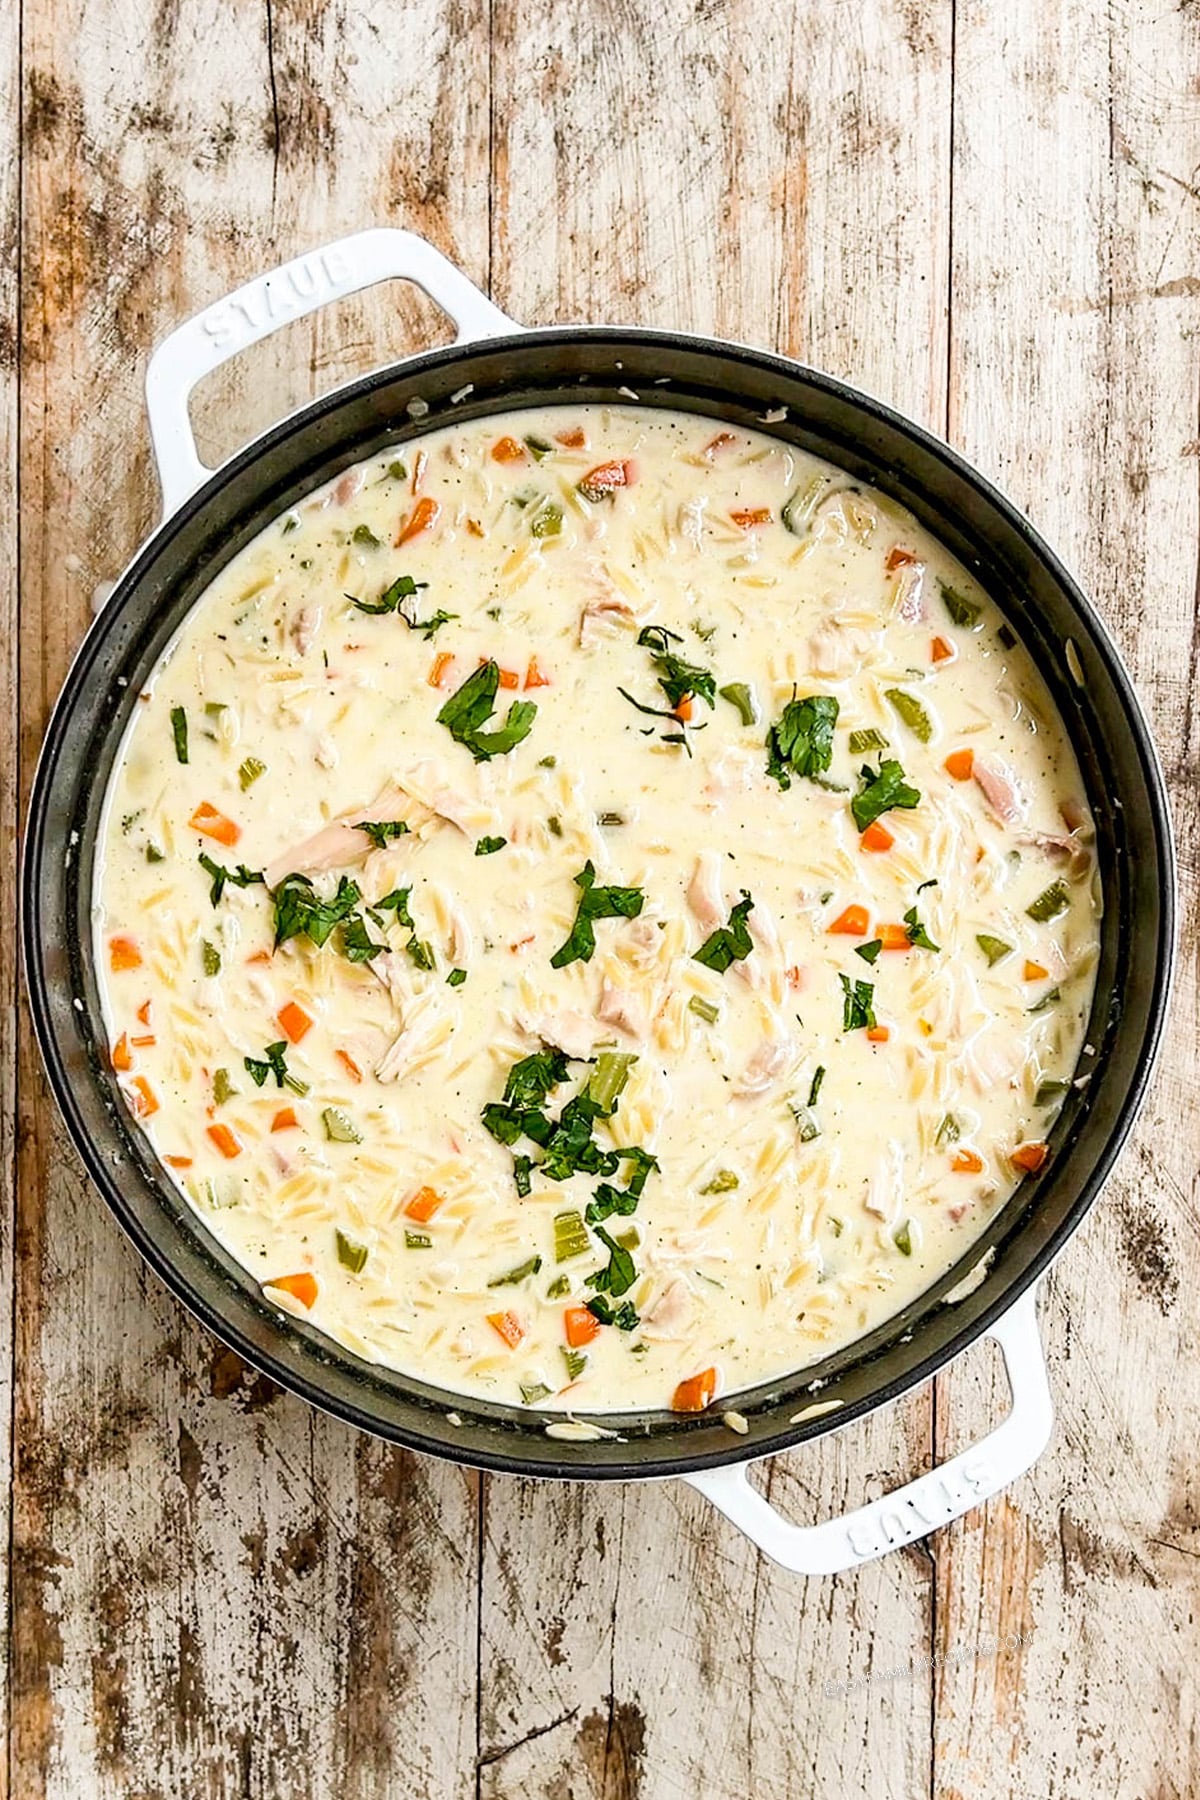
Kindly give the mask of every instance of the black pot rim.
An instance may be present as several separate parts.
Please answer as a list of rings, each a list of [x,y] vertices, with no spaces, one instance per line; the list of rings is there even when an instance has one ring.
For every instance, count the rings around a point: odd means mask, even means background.
[[[1161,764],[1128,673],[1099,615],[1063,563],[1010,498],[942,439],[870,395],[807,365],[737,342],[645,327],[588,325],[514,329],[514,336],[470,341],[405,358],[332,390],[275,423],[234,454],[149,534],[121,575],[105,608],[113,607],[179,531],[229,483],[298,431],[401,376],[409,381],[509,343],[525,353],[586,340],[700,353],[805,383],[896,432],[951,470],[1021,538],[1067,597],[1117,690],[1151,803],[1160,895],[1153,1003],[1135,1079],[1130,1082],[1101,1154],[1095,1158],[1074,1205],[1022,1268],[941,1347],[832,1415],[787,1424],[751,1442],[724,1431],[728,1444],[688,1451],[686,1435],[671,1440],[670,1455],[588,1462],[589,1444],[572,1444],[572,1456],[529,1458],[503,1448],[431,1437],[379,1417],[306,1377],[253,1338],[236,1317],[187,1281],[163,1243],[147,1232],[124,1204],[117,1180],[89,1135],[50,1017],[48,980],[41,965],[35,878],[45,856],[46,794],[68,720],[103,648],[103,617],[93,622],[74,658],[50,717],[32,785],[22,856],[21,936],[32,1019],[52,1090],[86,1172],[143,1258],[186,1309],[244,1360],[315,1407],[374,1435],[456,1463],[502,1473],[558,1479],[611,1480],[655,1479],[758,1460],[843,1428],[933,1377],[990,1329],[1047,1270],[1093,1205],[1136,1119],[1160,1048],[1168,1009],[1175,935],[1175,863],[1169,806]],[[474,1412],[474,1400],[449,1394],[449,1406]],[[290,1319],[280,1319],[280,1334],[290,1335]],[[606,1414],[586,1415],[604,1425]]]

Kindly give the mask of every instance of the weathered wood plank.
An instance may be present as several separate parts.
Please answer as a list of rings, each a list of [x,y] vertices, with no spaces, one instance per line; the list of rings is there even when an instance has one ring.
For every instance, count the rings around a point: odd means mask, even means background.
[[[15,921],[19,803],[14,735],[18,693],[17,600],[18,285],[20,216],[19,159],[10,155],[0,173],[0,918]],[[18,947],[15,929],[0,933],[0,1315],[6,1323],[0,1334],[0,1532],[7,1543],[11,1473],[12,1372],[11,1337],[14,1181],[15,1168]],[[19,21],[11,11],[0,26],[0,128],[11,145],[20,140]],[[0,1716],[7,1715],[9,1664],[7,1632],[0,1653]],[[9,1597],[8,1558],[0,1556],[0,1617],[7,1618]],[[0,1800],[8,1794],[7,1758],[0,1759]]]
[[[478,1483],[456,1470],[387,1451],[281,1395],[214,1344],[143,1272],[88,1188],[61,1135],[26,1036],[22,1058],[13,1639],[12,1788],[24,1796],[372,1795],[453,1792],[474,1760]],[[146,352],[171,324],[254,272],[323,238],[400,214],[483,274],[486,267],[486,41],[470,11],[421,3],[405,10],[404,35],[421,52],[396,65],[392,13],[377,7],[231,9],[196,0],[163,7],[40,0],[26,8],[23,367],[22,776],[27,783],[49,704],[85,622],[91,589],[116,573],[158,509],[140,402]],[[335,331],[302,325],[227,370],[197,398],[204,443],[223,450],[321,385],[378,362],[440,324],[425,303],[390,292],[345,309]]]
[[[1007,486],[1077,566],[1130,660],[1167,758],[1183,855],[1182,962],[1171,1038],[1150,1106],[1094,1217],[1066,1251],[1042,1306],[1059,1421],[1051,1451],[1010,1496],[937,1540],[939,1649],[968,1654],[939,1673],[935,1792],[946,1800],[959,1795],[1191,1795],[1200,1777],[1195,1710],[1179,1671],[1195,1629],[1197,1526],[1190,1420],[1197,1402],[1196,1312],[1185,1302],[1200,1278],[1196,1161],[1197,911],[1197,685],[1196,564],[1198,535],[1195,269],[1200,240],[1200,101],[1187,77],[1199,54],[1195,12],[1124,1],[1105,12],[1061,2],[960,12],[957,43],[952,436]],[[1001,1387],[963,1367],[939,1382],[939,1451],[957,1450],[1002,1410]],[[1025,1648],[972,1659],[971,1646],[1032,1629]]]
[[[494,16],[494,297],[520,320],[612,319],[720,333],[779,346],[846,375],[939,427],[945,408],[950,9],[882,5],[846,24],[842,8],[763,3],[694,8],[677,0],[667,6],[630,5],[614,20],[602,9],[501,5]],[[808,1791],[869,1792],[875,1766],[887,1766],[900,1793],[928,1787],[929,1680],[896,1703],[885,1686],[861,1685],[831,1701],[822,1688],[919,1655],[931,1629],[930,1563],[918,1552],[835,1583],[803,1584],[766,1564],[692,1493],[668,1484],[591,1492],[490,1481],[486,1506],[481,1669],[481,1793],[496,1800],[557,1794],[780,1800]],[[908,1477],[930,1453],[928,1395],[834,1442],[777,1465],[768,1476],[780,1505],[813,1519]]]

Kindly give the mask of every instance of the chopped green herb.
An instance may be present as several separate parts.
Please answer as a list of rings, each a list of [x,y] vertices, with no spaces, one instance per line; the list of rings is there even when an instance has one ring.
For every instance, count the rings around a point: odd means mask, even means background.
[[[651,662],[657,674],[658,682],[674,710],[688,697],[703,698],[710,708],[714,706],[715,678],[711,672],[689,663],[670,650],[669,640],[682,641],[677,634],[661,626],[648,626],[639,631],[636,643],[651,650]]]
[[[701,1017],[708,1024],[714,1024],[719,1016],[719,1007],[713,1002],[706,999],[699,995],[692,995],[688,1003],[689,1010]]]
[[[372,940],[362,917],[356,913],[349,916],[342,925],[339,942],[341,953],[352,963],[359,964],[368,962],[387,948],[385,944]]]
[[[1035,1097],[1035,1107],[1044,1108],[1049,1106],[1070,1090],[1071,1084],[1068,1080],[1048,1079],[1039,1084]]]
[[[959,1141],[961,1134],[960,1124],[954,1114],[948,1113],[943,1118],[938,1128],[935,1138],[935,1147],[944,1148],[949,1144]]]
[[[865,1028],[874,1028],[877,1023],[873,1007],[874,985],[862,980],[851,981],[845,974],[839,974],[844,996],[843,1031]]]
[[[808,1104],[811,1108],[816,1106],[824,1079],[827,1072],[825,1066],[818,1066],[813,1075],[808,1098]]]
[[[425,1250],[433,1247],[433,1238],[429,1233],[405,1229],[405,1245],[407,1249]]]
[[[411,930],[415,929],[408,906],[408,902],[412,887],[394,890],[375,902],[375,911],[393,911],[399,923]]]
[[[432,972],[436,967],[435,956],[431,944],[427,941],[418,940],[414,933],[405,946],[407,953],[416,966],[423,971]]]
[[[519,1388],[523,1403],[527,1405],[533,1405],[550,1395],[552,1389],[542,1381],[520,1381]]]
[[[598,815],[597,821],[600,826],[606,828],[615,828],[623,826],[627,821],[623,814],[613,811],[605,811]]]
[[[542,1259],[540,1255],[534,1255],[516,1267],[490,1280],[487,1285],[490,1289],[510,1285],[517,1285],[539,1272],[542,1266]]]
[[[362,1135],[350,1117],[343,1109],[336,1107],[324,1108],[321,1115],[327,1139],[332,1142],[347,1143],[362,1143]]]
[[[409,575],[401,575],[383,590],[376,602],[366,602],[349,593],[345,596],[359,610],[371,615],[381,615],[394,613],[400,610],[402,601],[415,597],[420,590],[427,587],[428,583],[414,581]]]
[[[861,754],[880,751],[888,747],[888,739],[876,728],[868,728],[850,732],[849,747],[852,754]]]
[[[820,502],[832,485],[832,479],[825,475],[817,475],[805,485],[796,489],[783,505],[781,512],[781,521],[789,532],[799,537],[806,537],[813,517]]]
[[[147,842],[145,849],[145,858],[148,864],[156,864],[165,860],[165,853],[152,842]]]
[[[829,769],[832,760],[834,731],[839,711],[839,703],[834,696],[814,695],[789,701],[780,717],[770,728],[767,738],[767,774],[778,782],[783,789],[790,789],[792,774],[812,778]]]
[[[573,881],[580,891],[575,921],[567,939],[551,958],[551,966],[557,969],[568,966],[576,961],[590,961],[595,951],[594,922],[599,919],[616,917],[631,919],[640,916],[644,902],[644,895],[638,887],[595,886],[595,867],[590,859]]]
[[[855,947],[855,951],[862,959],[870,964],[874,964],[883,948],[882,939],[876,939]]]
[[[570,1277],[564,1274],[555,1278],[548,1286],[546,1292],[546,1299],[552,1299],[561,1298],[570,1293]]]
[[[213,1077],[212,1087],[214,1104],[219,1106],[227,1102],[237,1091],[233,1086],[227,1069],[222,1067],[215,1070]]]
[[[953,623],[964,628],[973,628],[979,621],[982,610],[980,606],[969,599],[953,586],[939,579],[938,585],[945,608]]]
[[[204,974],[209,977],[214,976],[220,972],[222,964],[220,952],[213,944],[206,940],[201,940],[201,961]]]
[[[553,444],[543,438],[533,435],[526,435],[522,441],[538,463],[548,455],[553,453]]]
[[[396,459],[388,464],[386,472],[387,477],[396,481],[405,481],[408,477],[408,470],[406,465],[402,460]]]
[[[384,849],[387,843],[409,833],[409,827],[405,821],[397,820],[375,822],[362,820],[355,823],[354,828],[363,832],[376,849]]]
[[[1066,910],[1071,902],[1066,884],[1060,879],[1055,881],[1047,888],[1026,908],[1027,916],[1041,923],[1048,922]]]
[[[893,1240],[903,1256],[910,1257],[913,1249],[910,1222],[906,1219],[895,1230],[893,1234]]]
[[[262,871],[252,871],[241,863],[232,871],[216,862],[202,851],[198,857],[199,864],[211,878],[210,901],[214,908],[219,902],[226,884],[243,888],[266,882]]]
[[[352,543],[358,544],[374,548],[381,548],[381,541],[366,523],[357,524],[351,534]]]
[[[468,749],[477,761],[485,761],[496,755],[508,753],[528,736],[537,713],[536,704],[528,701],[515,701],[511,704],[503,725],[489,733],[480,729],[491,717],[499,684],[499,666],[490,659],[479,666],[450,697],[437,715],[437,720],[447,728],[454,740]]]
[[[583,1373],[587,1366],[588,1359],[585,1352],[568,1347],[563,1345],[562,1352],[569,1380],[573,1381]]]
[[[318,948],[325,944],[336,927],[349,919],[361,897],[359,887],[347,876],[341,876],[333,899],[327,902],[320,900],[310,878],[298,872],[291,872],[270,892],[274,905],[275,949],[294,937],[303,936]]]
[[[561,1263],[588,1253],[591,1247],[591,1241],[581,1213],[576,1208],[554,1215],[554,1228],[555,1262]]]
[[[367,1261],[369,1252],[368,1247],[348,1236],[339,1229],[335,1229],[336,1251],[339,1263],[352,1273],[357,1274],[361,1272]]]
[[[241,787],[244,791],[250,788],[266,771],[267,765],[255,756],[248,756],[239,767],[238,774]]]
[[[300,521],[294,513],[286,516],[283,521],[281,527],[281,535],[288,535],[295,531],[299,526]]]
[[[287,1087],[302,1096],[309,1091],[308,1084],[291,1074],[286,1067],[287,1042],[280,1040],[266,1047],[263,1052],[263,1060],[244,1058],[244,1066],[258,1087],[262,1087],[270,1075],[274,1074],[278,1088]]]
[[[532,1159],[526,1155],[515,1155],[513,1161],[514,1186],[519,1197],[524,1198],[530,1194],[532,1185]]]
[[[891,688],[885,691],[885,696],[903,721],[922,743],[928,743],[932,736],[932,721],[923,703],[915,696],[900,688]]]
[[[750,726],[757,722],[759,714],[753,690],[747,683],[738,682],[725,685],[718,690],[720,696],[735,708],[739,715],[743,726]]]
[[[640,1318],[631,1301],[624,1302],[614,1309],[602,1293],[598,1293],[586,1303],[588,1308],[601,1324],[614,1326],[620,1331],[629,1332],[637,1328],[640,1323]]]
[[[548,755],[539,759],[537,766],[542,768],[553,769],[557,766],[557,758],[553,755]]]
[[[464,984],[467,978],[467,970],[460,968],[454,968],[449,973],[446,979],[446,984],[453,988],[457,988]]]
[[[694,954],[692,959],[719,973],[725,973],[735,961],[744,960],[754,948],[746,920],[755,903],[749,893],[743,889],[740,900],[732,908],[728,925],[717,928]]]
[[[170,715],[176,758],[179,763],[185,765],[189,762],[188,745],[188,727],[186,711],[181,705],[171,709]]]
[[[1013,953],[1013,946],[995,936],[985,933],[976,935],[976,942],[986,959],[990,967]]]
[[[925,926],[919,919],[917,908],[915,905],[903,914],[910,944],[937,953],[941,948],[932,941]]]
[[[507,839],[501,836],[484,836],[476,842],[474,852],[476,857],[491,855],[506,847]]]
[[[851,811],[859,832],[863,832],[884,813],[894,808],[911,810],[920,803],[920,791],[906,784],[903,768],[897,759],[882,760],[878,770],[874,771],[866,764],[859,773],[864,786],[851,802]]]
[[[722,1169],[717,1171],[711,1179],[699,1191],[702,1196],[714,1195],[731,1191],[739,1187],[739,1178],[734,1171],[727,1169]]]
[[[563,834],[561,821],[557,815],[550,815],[547,821],[547,826],[552,836],[556,838],[561,838]]]

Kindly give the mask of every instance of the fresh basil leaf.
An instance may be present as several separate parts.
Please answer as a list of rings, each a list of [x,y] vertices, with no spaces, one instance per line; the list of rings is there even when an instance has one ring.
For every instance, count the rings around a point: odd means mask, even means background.
[[[790,789],[792,774],[811,778],[829,769],[832,760],[833,734],[839,711],[839,703],[834,696],[814,695],[800,699],[794,698],[786,705],[780,718],[770,728],[767,738],[767,774],[785,789]]]
[[[575,921],[567,939],[551,958],[551,966],[560,969],[580,960],[589,961],[595,952],[594,922],[598,919],[619,917],[629,919],[639,917],[644,903],[644,895],[638,887],[596,886],[594,865],[589,859],[574,881],[580,892]]]
[[[884,813],[894,808],[911,810],[919,804],[921,796],[919,791],[906,784],[903,768],[896,759],[882,760],[876,772],[866,765],[861,770],[862,789],[851,801],[851,811],[860,834]]]
[[[485,761],[496,755],[508,753],[528,736],[537,713],[536,703],[521,700],[512,702],[502,726],[488,733],[480,729],[491,717],[499,684],[499,667],[494,661],[489,660],[480,665],[449,698],[437,715],[437,720],[447,728],[454,739],[468,749],[477,761]]]
[[[732,908],[728,924],[715,930],[691,958],[718,973],[725,973],[734,961],[744,960],[753,950],[753,942],[745,921],[755,903],[747,890],[742,890],[740,901]]]

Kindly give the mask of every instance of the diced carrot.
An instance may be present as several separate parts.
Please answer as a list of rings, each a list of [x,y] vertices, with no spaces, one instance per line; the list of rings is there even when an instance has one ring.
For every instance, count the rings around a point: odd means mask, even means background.
[[[919,560],[913,551],[897,545],[892,548],[886,560],[885,567],[888,572],[892,572],[902,567],[914,564]]]
[[[630,461],[612,460],[597,466],[587,473],[578,485],[585,498],[594,499],[603,497],[619,488],[632,485],[635,479],[634,466]]]
[[[156,1037],[152,1032],[131,1037],[130,1043],[133,1048],[142,1048],[153,1047],[156,1043]]]
[[[272,1133],[299,1127],[295,1110],[291,1105],[278,1110],[272,1118],[271,1127]]]
[[[201,802],[189,820],[190,827],[228,847],[234,847],[241,837],[241,828],[208,802]]]
[[[582,449],[587,447],[587,438],[585,430],[580,425],[556,434],[556,441],[563,447],[573,449]]]
[[[573,1348],[580,1348],[593,1340],[598,1334],[601,1328],[600,1322],[586,1306],[573,1305],[566,1308],[564,1312],[564,1327],[567,1344]]]
[[[271,960],[271,954],[264,949],[256,952],[246,958],[247,965],[262,965],[269,964]]]
[[[706,458],[710,458],[718,452],[737,441],[733,433],[722,430],[715,435],[704,448],[702,453]]]
[[[114,973],[140,967],[143,960],[139,949],[133,938],[126,936],[115,936],[110,939],[110,967]]]
[[[731,511],[730,516],[734,523],[744,530],[752,529],[766,524],[770,522],[772,516],[770,508],[754,508],[752,509],[740,509]]]
[[[880,939],[884,950],[896,950],[907,951],[911,946],[911,940],[904,924],[887,923],[876,926],[876,934]]]
[[[111,1053],[111,1063],[114,1070],[123,1073],[129,1072],[133,1066],[133,1059],[130,1052],[129,1043],[127,1034],[123,1032],[113,1047]]]
[[[297,1300],[307,1309],[311,1309],[318,1296],[318,1285],[315,1277],[310,1272],[304,1271],[299,1273],[272,1279],[264,1283],[265,1287],[278,1289],[288,1293]]]
[[[674,716],[682,723],[686,723],[692,718],[693,708],[693,697],[689,694],[682,697],[674,709]]]
[[[450,653],[442,651],[436,655],[432,664],[427,680],[429,685],[435,688],[443,688],[448,672],[453,666],[454,658]]]
[[[221,1154],[227,1159],[232,1160],[241,1154],[243,1147],[240,1141],[230,1127],[222,1122],[206,1126],[207,1134]]]
[[[357,1083],[361,1082],[363,1078],[361,1070],[351,1055],[343,1049],[339,1048],[335,1053],[336,1057],[342,1064],[350,1078]]]
[[[544,674],[540,668],[536,655],[532,655],[529,660],[524,681],[525,689],[538,688],[550,685],[550,678]]]
[[[128,1086],[131,1091],[130,1096],[134,1112],[140,1117],[149,1117],[159,1109],[159,1101],[145,1076],[135,1076]]]
[[[280,1010],[277,1016],[277,1023],[291,1044],[299,1044],[313,1025],[314,1020],[298,1002],[293,1000],[287,1002]]]
[[[1010,1159],[1014,1166],[1026,1172],[1036,1172],[1042,1167],[1048,1154],[1048,1145],[1043,1142],[1028,1142],[1018,1146],[1011,1152]]]
[[[947,772],[956,780],[965,781],[972,778],[974,759],[974,751],[969,747],[952,752],[945,760],[944,765]]]
[[[863,832],[860,839],[860,847],[865,851],[877,853],[887,852],[895,842],[893,835],[876,819]]]
[[[684,1413],[696,1413],[704,1411],[715,1396],[717,1381],[717,1370],[711,1366],[694,1376],[681,1381],[676,1387],[672,1401],[672,1410]]]
[[[527,460],[525,448],[512,436],[504,436],[493,445],[491,452],[492,459],[503,464],[510,464]]]
[[[952,1171],[977,1174],[982,1172],[984,1168],[983,1160],[976,1151],[964,1148],[955,1152],[951,1160]]]
[[[432,1219],[443,1203],[443,1197],[429,1186],[422,1186],[404,1209],[406,1216],[420,1223],[425,1223]]]
[[[953,659],[956,654],[955,647],[940,635],[933,638],[931,648],[931,659],[935,663]]]
[[[867,1028],[866,1035],[868,1041],[875,1043],[884,1043],[888,1041],[890,1036],[890,1028],[885,1025],[877,1025]]]
[[[434,526],[440,514],[440,502],[429,496],[424,496],[418,500],[400,529],[395,540],[395,547],[400,547]]]
[[[869,914],[867,908],[858,904],[852,904],[846,908],[828,928],[829,932],[863,937],[867,935],[869,927]]]
[[[519,1316],[509,1309],[508,1311],[486,1315],[487,1321],[511,1350],[517,1348],[525,1336],[525,1327]]]
[[[516,672],[501,668],[498,672],[498,687],[503,690],[514,690],[520,688],[520,675]],[[487,659],[480,658],[481,666]]]
[[[1044,979],[1048,976],[1048,970],[1038,963],[1026,960],[1024,964],[1023,977],[1025,981],[1034,981]]]
[[[152,1001],[148,999],[137,1009],[137,1017],[140,1023],[148,1027],[151,1025],[151,1017]]]
[[[164,1159],[168,1165],[176,1169],[181,1170],[192,1167],[193,1160],[191,1157],[179,1155],[167,1155]]]

